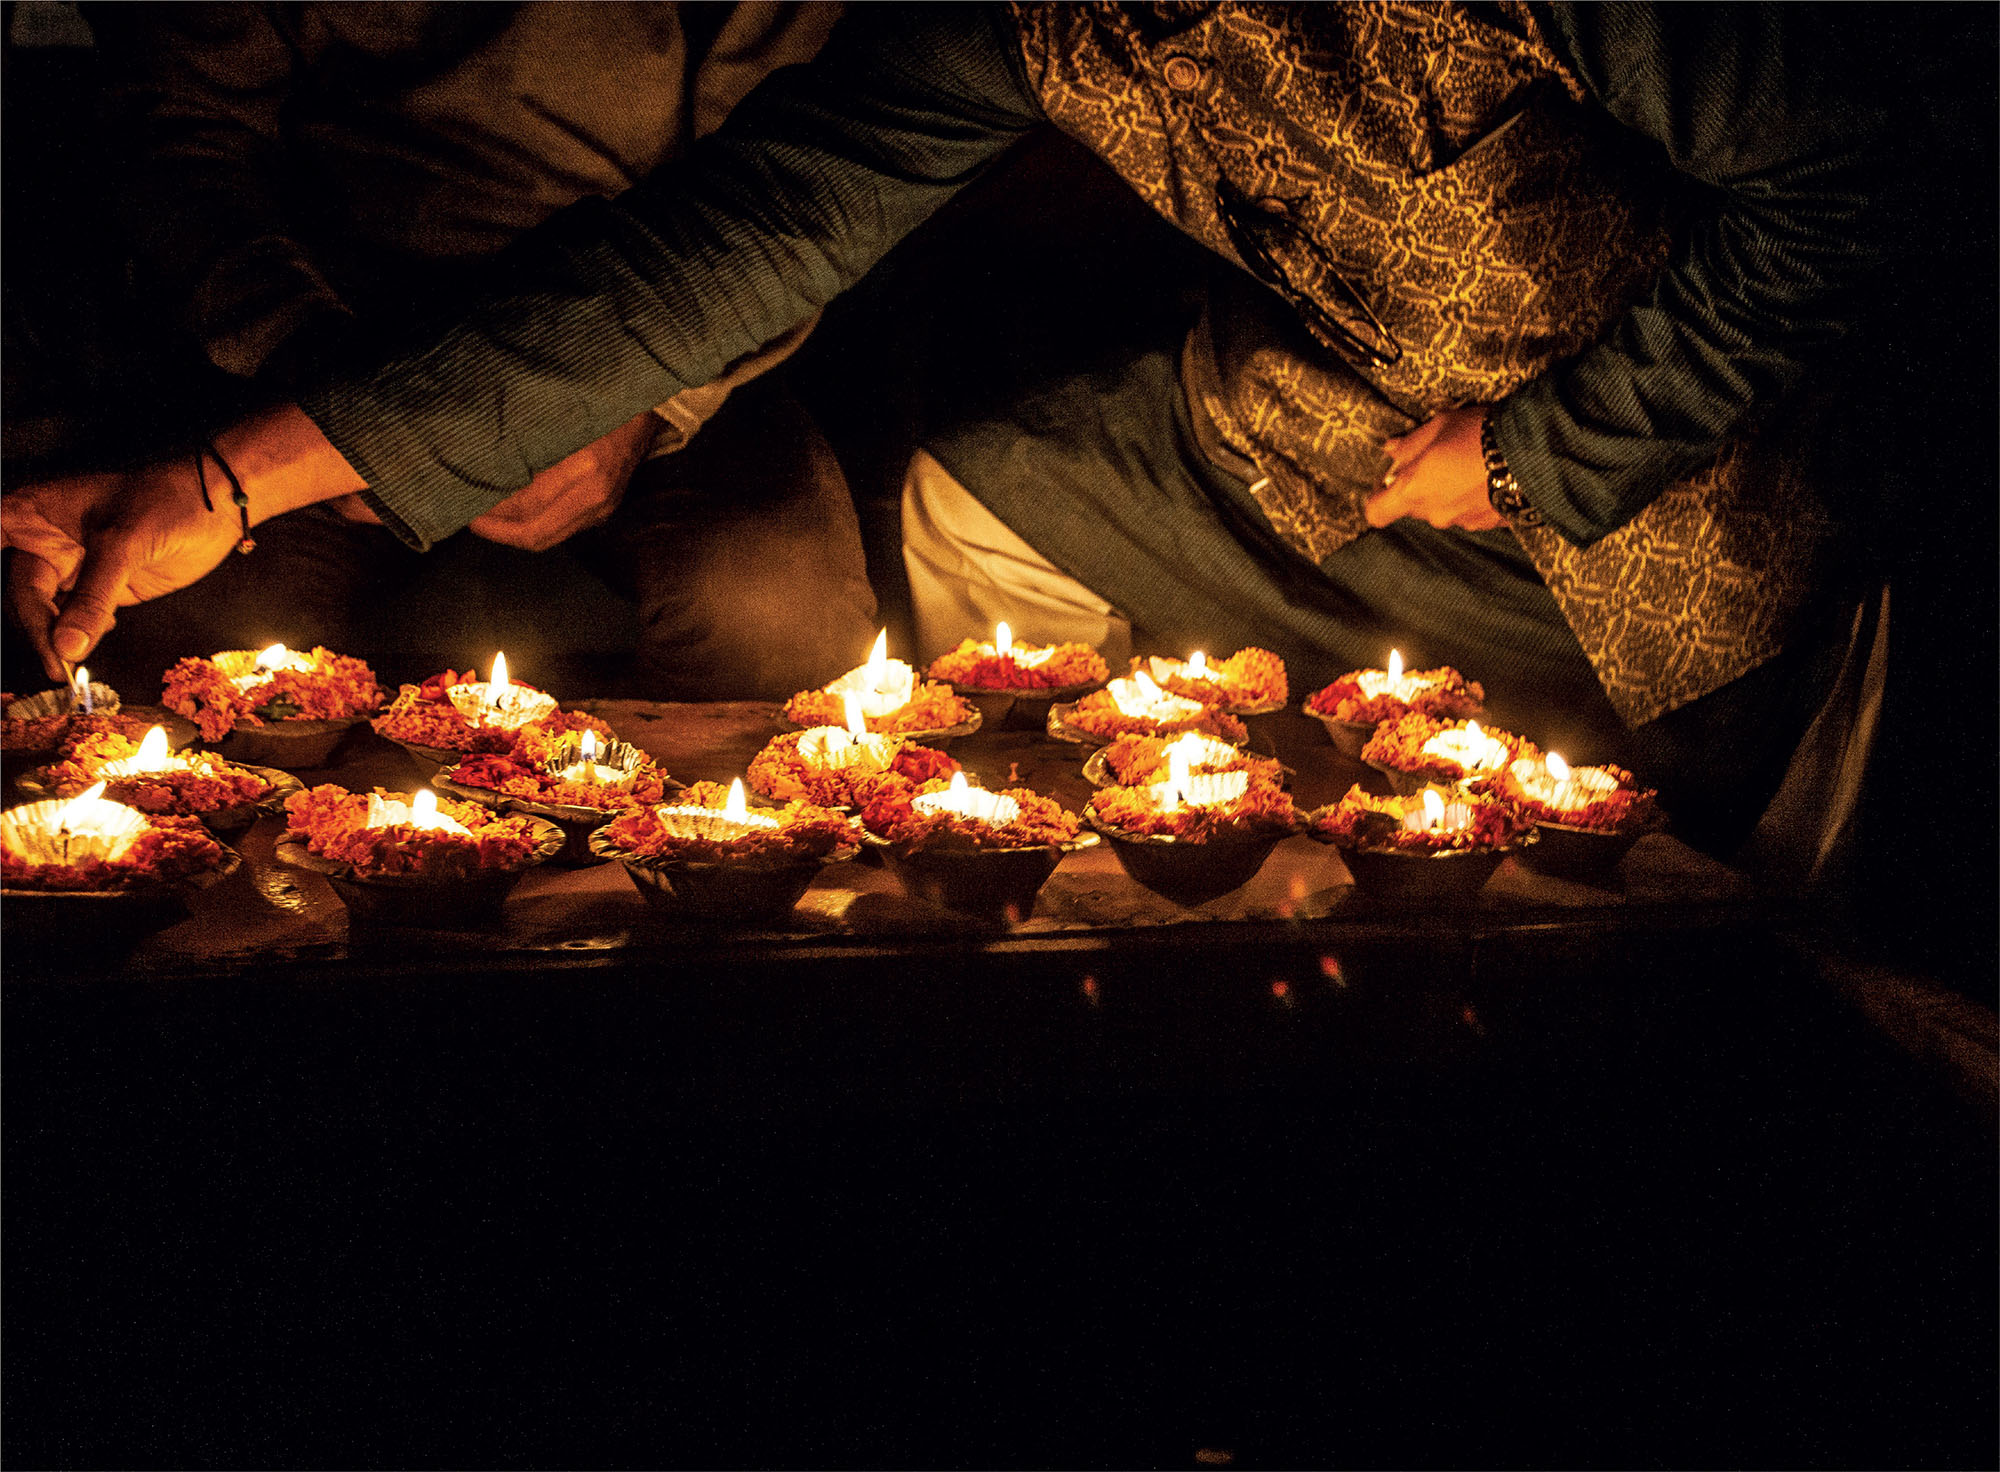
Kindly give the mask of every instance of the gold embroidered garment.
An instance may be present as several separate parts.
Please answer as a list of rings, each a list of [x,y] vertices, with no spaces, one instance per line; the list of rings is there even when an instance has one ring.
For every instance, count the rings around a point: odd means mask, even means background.
[[[1382,442],[1449,407],[1496,402],[1596,341],[1662,269],[1671,243],[1664,190],[1608,145],[1523,6],[1504,6],[1492,24],[1461,6],[1399,3],[1017,6],[1027,70],[1050,120],[1101,156],[1168,220],[1292,298],[1290,302],[1235,271],[1212,298],[1190,355],[1209,365],[1195,410],[1262,475],[1252,493],[1280,536],[1316,563],[1368,529],[1361,506],[1386,465]],[[1730,444],[1708,468],[1670,487],[1628,524],[1584,549],[1545,527],[1516,531],[1623,719],[1636,725],[1718,688],[1777,653],[1806,593],[1822,522],[1813,493],[1771,436]]]

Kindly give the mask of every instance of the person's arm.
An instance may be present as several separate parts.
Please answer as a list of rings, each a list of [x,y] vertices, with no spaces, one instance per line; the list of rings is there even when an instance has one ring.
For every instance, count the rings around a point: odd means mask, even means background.
[[[871,6],[850,15],[813,65],[779,72],[749,97],[720,131],[616,201],[583,200],[522,240],[501,264],[498,285],[459,324],[370,374],[311,390],[300,406],[365,481],[393,530],[420,548],[456,530],[573,450],[682,390],[703,385],[802,321],[861,276],[890,247],[1041,118],[1009,19],[988,6]]]
[[[105,60],[106,140],[118,181],[114,196],[133,249],[136,283],[219,369],[244,379],[265,374],[314,338],[343,331],[352,314],[300,238],[288,209],[283,115],[306,61],[299,38],[280,28],[273,5],[260,4],[103,5],[92,16]]]
[[[1841,86],[1829,55],[1830,14],[1814,6],[1627,4],[1533,6],[1544,30],[1598,107],[1657,145],[1668,163],[1704,188],[1705,205],[1652,287],[1594,346],[1529,383],[1493,410],[1496,441],[1528,502],[1566,539],[1585,546],[1632,520],[1670,484],[1710,461],[1752,412],[1798,382],[1812,355],[1859,318],[1859,292],[1887,255],[1890,120],[1879,100],[1883,85]],[[1366,509],[1373,525],[1412,515],[1436,525],[1480,529],[1503,524],[1490,508],[1479,431],[1484,405],[1446,411],[1387,446],[1393,470]]]
[[[1756,405],[1773,400],[1799,380],[1812,354],[1845,331],[1861,314],[1858,293],[1888,254],[1889,118],[1879,101],[1885,84],[1833,54],[1835,18],[1817,8],[1779,5],[1553,4],[1535,7],[1548,36],[1599,107],[1660,146],[1672,166],[1705,186],[1713,206],[1698,218],[1647,295],[1622,316],[1602,342],[1518,391],[1496,413],[1495,437],[1527,499],[1570,541],[1586,545],[1631,520],[1671,483],[1709,462]],[[1850,72],[1867,86],[1842,85],[1841,72]]]

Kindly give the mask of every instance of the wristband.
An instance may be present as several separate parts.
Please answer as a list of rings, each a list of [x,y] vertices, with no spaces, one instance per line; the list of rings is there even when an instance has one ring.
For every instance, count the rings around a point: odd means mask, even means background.
[[[1545,525],[1543,516],[1526,498],[1497,443],[1494,421],[1495,410],[1489,408],[1481,419],[1480,442],[1487,478],[1489,503],[1494,511],[1513,524],[1523,526]]]
[[[211,512],[215,510],[206,479],[204,453],[216,460],[231,488],[231,499],[238,510],[241,528],[241,534],[236,546],[238,553],[247,554],[253,550],[256,544],[250,533],[249,498],[236,474],[212,442],[204,442],[194,454],[199,487],[205,509]]]

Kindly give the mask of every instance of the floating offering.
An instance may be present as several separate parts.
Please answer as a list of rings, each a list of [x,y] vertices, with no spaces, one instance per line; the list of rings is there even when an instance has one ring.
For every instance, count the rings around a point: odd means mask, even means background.
[[[388,710],[372,722],[374,729],[424,761],[440,766],[453,764],[462,753],[507,754],[514,751],[521,736],[531,732],[549,740],[590,729],[608,743],[614,736],[608,725],[591,715],[561,709],[553,696],[511,680],[503,652],[495,656],[492,679],[480,682],[473,671],[447,670],[417,685],[403,685]]]
[[[868,732],[859,697],[850,691],[844,695],[846,726],[819,726],[773,738],[751,762],[747,774],[751,790],[764,797],[782,801],[803,800],[826,808],[862,807],[885,781],[917,785],[961,771],[960,765],[947,754],[898,737],[878,735]]]
[[[110,686],[91,681],[86,668],[78,667],[66,686],[19,698],[0,695],[0,749],[12,754],[35,755],[58,751],[71,741],[87,735],[112,733],[137,736],[144,733],[145,724],[119,715],[121,698]]]
[[[1158,656],[1132,660],[1132,671],[1136,674],[1143,668],[1155,684],[1171,693],[1240,715],[1261,714],[1284,707],[1288,699],[1288,679],[1282,659],[1266,649],[1247,647],[1219,662],[1209,662],[1202,651],[1194,651],[1184,661]]]
[[[911,895],[959,911],[1020,921],[1032,911],[1036,895],[1065,854],[1095,844],[1096,835],[1083,833],[1079,819],[1052,800],[1021,787],[995,792],[970,785],[961,771],[949,779],[881,789],[864,810],[862,820],[868,834],[882,846],[887,865]]]
[[[150,815],[105,797],[106,783],[98,782],[72,798],[37,801],[0,813],[0,856],[4,856],[4,887],[9,891],[107,894],[152,891],[210,881],[236,865],[235,856],[218,844],[199,821],[190,817]]]
[[[210,753],[171,750],[166,729],[156,724],[137,742],[117,733],[97,733],[70,743],[64,760],[30,775],[21,782],[23,790],[36,795],[71,798],[99,782],[106,784],[106,796],[153,816],[197,817],[215,833],[235,833],[250,824],[260,810],[275,811],[274,805],[301,786],[297,779],[279,770],[230,762]]]
[[[1391,649],[1386,669],[1353,670],[1308,698],[1302,709],[1320,721],[1335,744],[1346,755],[1357,757],[1376,726],[1414,712],[1440,719],[1460,719],[1479,715],[1483,708],[1483,687],[1476,682],[1467,682],[1457,670],[1448,666],[1405,673],[1401,652]]]
[[[308,768],[323,765],[346,732],[380,707],[384,694],[366,663],[319,647],[303,654],[275,643],[260,651],[224,651],[207,658],[185,658],[166,673],[162,702],[165,708],[195,721],[205,741],[223,743],[223,754],[233,760],[289,768]]]
[[[1663,826],[1654,791],[1640,788],[1630,771],[1614,765],[1572,766],[1554,751],[1541,755],[1529,751],[1502,771],[1472,783],[1473,789],[1511,803],[1537,824],[1540,840],[1522,860],[1534,868],[1566,877],[1597,880],[1614,868],[1639,837]]]
[[[1378,726],[1360,754],[1362,760],[1385,774],[1399,793],[1410,795],[1429,783],[1461,783],[1499,774],[1521,755],[1540,757],[1533,744],[1515,734],[1482,728],[1477,721],[1445,721],[1414,713]]]
[[[1055,738],[1085,744],[1102,744],[1122,735],[1174,736],[1193,730],[1239,746],[1249,735],[1241,721],[1221,707],[1167,691],[1141,669],[1070,705],[1052,705],[1046,730]]]
[[[878,635],[868,661],[819,690],[798,692],[785,703],[782,716],[793,724],[807,729],[845,725],[848,695],[856,699],[866,732],[940,743],[979,729],[981,713],[970,703],[958,697],[949,684],[916,681],[914,668],[902,660],[887,657],[886,629]]]
[[[1256,874],[1277,842],[1299,830],[1301,820],[1289,797],[1277,783],[1244,770],[1195,772],[1187,752],[1176,745],[1168,749],[1168,779],[1143,786],[1106,786],[1093,793],[1085,814],[1093,827],[1110,839],[1122,866],[1135,881],[1181,903],[1197,903],[1241,886]]]
[[[1287,771],[1276,759],[1253,756],[1225,742],[1191,732],[1174,739],[1146,736],[1121,736],[1091,755],[1084,765],[1083,774],[1094,786],[1149,786],[1168,780],[1172,774],[1171,752],[1180,752],[1191,775],[1243,771],[1251,778],[1282,786]]]
[[[567,840],[555,862],[570,864],[598,862],[588,846],[590,835],[618,814],[640,804],[660,801],[675,784],[646,753],[622,741],[601,737],[592,729],[554,735],[536,727],[516,731],[513,746],[505,753],[468,753],[434,779],[434,786],[449,795],[495,809],[525,813],[558,824]]]
[[[1377,898],[1422,902],[1470,899],[1483,887],[1507,854],[1521,851],[1535,842],[1534,823],[1510,803],[1480,793],[1429,786],[1411,794],[1375,797],[1356,785],[1339,802],[1308,816],[1308,835],[1339,849],[1358,886]]]

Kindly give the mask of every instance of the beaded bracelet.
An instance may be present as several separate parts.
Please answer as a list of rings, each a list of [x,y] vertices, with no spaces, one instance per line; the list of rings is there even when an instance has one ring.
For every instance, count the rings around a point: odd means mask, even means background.
[[[249,498],[238,477],[226,460],[211,441],[204,441],[194,455],[199,487],[205,509],[213,513],[215,509],[206,478],[204,454],[215,459],[231,487],[231,499],[238,509],[241,526],[241,534],[235,549],[244,554],[251,552],[256,544],[250,533]]]

